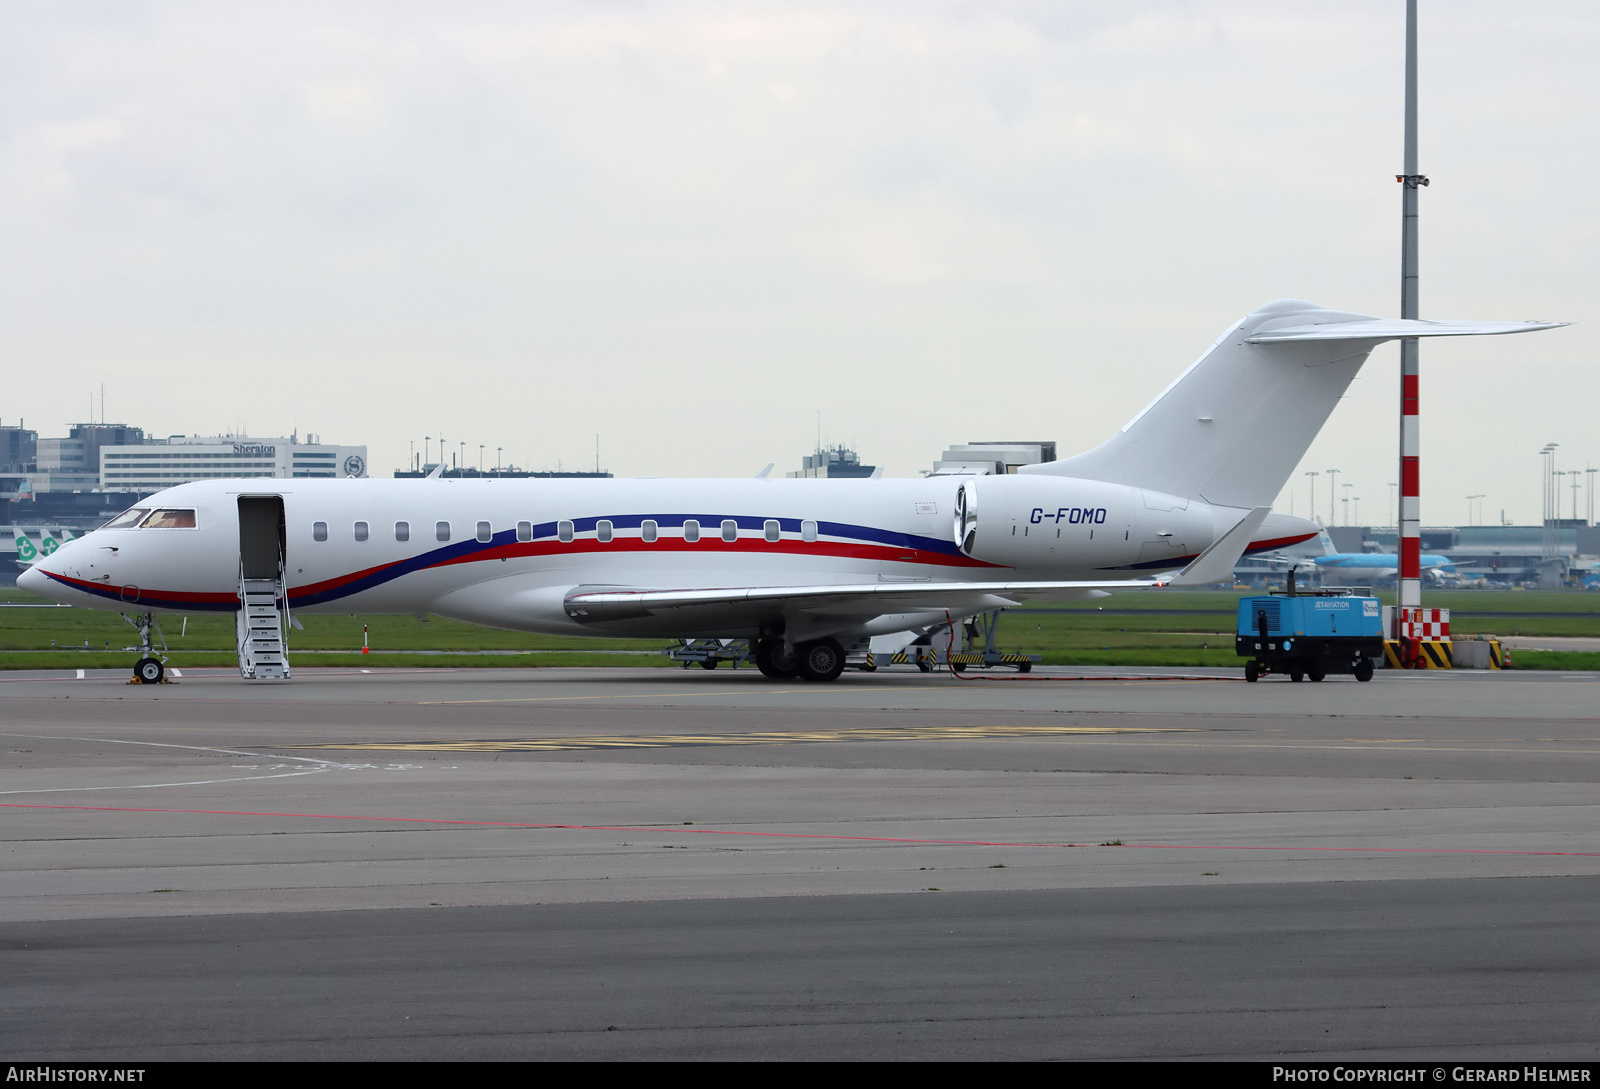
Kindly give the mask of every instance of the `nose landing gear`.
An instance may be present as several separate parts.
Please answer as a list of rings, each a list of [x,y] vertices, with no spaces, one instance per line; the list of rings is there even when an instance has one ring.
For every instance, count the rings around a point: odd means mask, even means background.
[[[165,676],[164,664],[167,648],[163,632],[151,612],[131,616],[119,613],[125,621],[135,628],[139,635],[141,657],[135,663],[129,684],[151,684],[170,683]],[[151,637],[152,629],[161,642],[163,651],[160,657],[155,654]]]

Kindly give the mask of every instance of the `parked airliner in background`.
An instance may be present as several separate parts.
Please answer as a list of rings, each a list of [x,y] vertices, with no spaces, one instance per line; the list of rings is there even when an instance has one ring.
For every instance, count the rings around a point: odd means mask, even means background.
[[[1270,505],[1374,346],[1396,338],[1511,333],[1551,327],[1549,323],[1387,321],[1286,299],[1268,304],[1230,326],[1208,350],[1107,442],[1083,454],[1004,476],[879,480],[219,480],[185,484],[159,493],[33,566],[18,585],[58,601],[134,614],[145,648],[135,673],[146,682],[162,678],[148,635],[153,613],[236,612],[241,672],[251,679],[288,676],[280,638],[290,613],[430,613],[506,629],[569,635],[749,638],[765,675],[832,681],[843,668],[847,648],[875,634],[935,630],[961,618],[1035,599],[1085,599],[1118,590],[1227,580],[1241,553],[1279,550],[1316,535],[1316,523],[1271,512]]]
[[[1342,579],[1367,580],[1372,583],[1396,579],[1399,560],[1397,554],[1367,553],[1344,553],[1336,551],[1326,528],[1320,528],[1316,538],[1322,550],[1320,554],[1297,557],[1290,555],[1281,555],[1269,558],[1271,563],[1286,566],[1310,564],[1322,575],[1334,574]],[[1455,574],[1455,563],[1446,556],[1435,554],[1422,554],[1420,558],[1420,568],[1424,575],[1440,582]]]

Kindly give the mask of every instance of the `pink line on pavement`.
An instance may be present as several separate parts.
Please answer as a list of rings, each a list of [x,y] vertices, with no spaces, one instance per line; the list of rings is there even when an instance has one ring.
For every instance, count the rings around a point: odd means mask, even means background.
[[[836,834],[709,829],[673,825],[651,826],[627,826],[481,821],[420,817],[155,808],[70,806],[33,803],[0,803],[0,807],[90,812],[297,818],[303,819],[427,824],[450,826],[651,833],[680,832],[694,834],[778,838],[797,838],[829,841],[1023,848],[1070,848],[1098,846],[1090,843],[1052,842],[1018,842],[841,835]],[[1225,845],[1138,843],[1121,843],[1114,846],[1164,850],[1309,852],[1434,853],[1558,857],[1600,857],[1600,852],[1428,847],[1311,846]]]

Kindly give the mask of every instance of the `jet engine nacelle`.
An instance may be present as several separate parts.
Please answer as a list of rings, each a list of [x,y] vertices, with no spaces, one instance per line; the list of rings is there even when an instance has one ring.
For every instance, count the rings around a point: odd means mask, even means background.
[[[1239,519],[1239,512],[1215,510],[1208,504],[1141,488],[1082,479],[1033,475],[971,477],[962,484],[956,501],[952,533],[961,552],[976,559],[1022,569],[1067,564],[1086,571],[1114,568],[1158,571],[1182,567]]]

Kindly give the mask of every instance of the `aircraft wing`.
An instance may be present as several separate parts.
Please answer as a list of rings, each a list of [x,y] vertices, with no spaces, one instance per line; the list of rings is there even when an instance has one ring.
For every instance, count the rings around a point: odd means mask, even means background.
[[[1147,579],[1076,581],[897,581],[857,584],[765,586],[692,589],[651,589],[624,587],[578,586],[564,597],[564,612],[578,623],[606,623],[642,619],[680,610],[698,610],[749,617],[794,612],[836,616],[870,616],[936,610],[966,615],[1014,605],[1025,599],[1083,600],[1103,596],[1113,589],[1152,589],[1167,585],[1201,585],[1229,578],[1236,563],[1271,510],[1263,506],[1250,512],[1179,572]]]
[[[828,615],[876,616],[885,614],[939,610],[964,615],[1013,606],[1026,599],[1081,600],[1104,596],[1112,589],[1151,589],[1161,584],[1154,579],[1061,582],[989,582],[939,581],[711,588],[705,589],[651,589],[578,586],[565,597],[565,612],[580,623],[603,623],[657,616],[679,610],[701,609],[750,613],[795,612]]]

